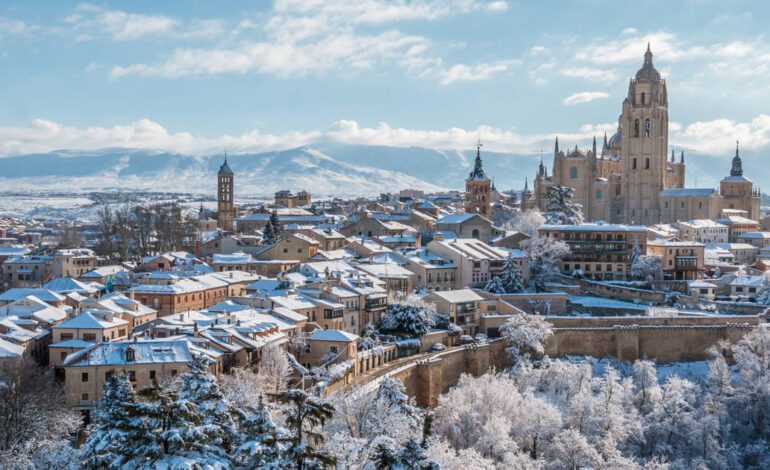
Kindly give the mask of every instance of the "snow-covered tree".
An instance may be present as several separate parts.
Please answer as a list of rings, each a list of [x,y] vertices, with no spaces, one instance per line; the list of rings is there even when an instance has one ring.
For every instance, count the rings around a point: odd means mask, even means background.
[[[404,300],[389,304],[387,310],[383,315],[379,325],[379,329],[384,332],[391,333],[400,333],[417,336],[421,336],[427,333],[434,325],[434,320],[435,306],[427,303],[413,296]]]
[[[321,429],[324,425],[334,414],[334,408],[324,401],[314,397],[301,390],[290,390],[272,396],[276,401],[286,406],[285,420],[289,433],[286,441],[287,446],[284,452],[286,465],[298,470],[327,466],[335,464],[335,458],[317,447],[325,440]]]
[[[270,343],[262,348],[261,357],[258,367],[257,378],[259,382],[259,388],[267,394],[275,394],[286,390],[289,379],[292,373],[292,367],[286,351],[278,345],[274,343]]]
[[[130,461],[141,462],[143,458],[151,458],[161,453],[155,441],[151,424],[142,413],[141,404],[137,403],[134,391],[126,375],[121,373],[109,376],[105,383],[102,397],[93,413],[94,423],[89,431],[88,438],[82,450],[83,464],[86,468],[99,468],[120,469]]]
[[[0,452],[0,462],[5,462],[8,468],[30,468],[34,460],[42,453],[60,452],[64,453],[69,447],[68,436],[79,427],[80,421],[79,415],[70,411],[65,402],[65,395],[60,385],[55,382],[51,371],[40,367],[31,359],[25,358],[19,360],[6,362],[0,373]]]
[[[504,263],[502,274],[500,276],[496,276],[489,280],[485,288],[486,291],[497,294],[514,293],[518,293],[524,291],[524,281],[522,273],[514,259],[512,253],[510,253]]]
[[[209,372],[208,367],[212,360],[202,354],[193,357],[189,367],[189,371],[181,376],[181,383],[179,395],[180,399],[194,404],[201,419],[201,430],[208,438],[201,444],[205,446],[200,450],[204,454],[219,455],[220,458],[237,444],[239,436],[235,421],[232,415],[233,411],[226,401],[217,381],[213,375]]]
[[[546,209],[547,211],[544,215],[547,224],[558,225],[578,225],[583,223],[582,206],[572,201],[574,191],[573,188],[561,186],[554,186],[548,188],[545,196],[547,201]]]
[[[222,374],[218,377],[223,395],[225,399],[233,408],[240,409],[244,409],[254,406],[263,396],[264,391],[261,388],[262,382],[254,369],[247,367],[237,367],[231,369],[228,374]]]
[[[258,468],[262,469],[277,468],[282,459],[282,454],[285,446],[284,442],[288,439],[286,432],[276,426],[261,395],[255,408],[243,413],[240,425],[241,437],[241,442],[234,454],[235,463],[243,468]]]
[[[507,231],[515,231],[523,233],[527,235],[531,238],[538,238],[538,229],[545,223],[545,219],[539,211],[533,210],[518,213],[514,218],[503,225],[503,229]]]
[[[278,215],[276,210],[273,210],[269,219],[268,223],[271,227],[275,242],[281,238],[282,231],[282,227],[279,220]]]
[[[545,450],[545,458],[548,463],[548,468],[562,470],[571,470],[595,468],[601,468],[603,463],[600,455],[583,434],[574,429],[565,429],[559,433]]]
[[[646,255],[640,254],[636,256],[632,256],[631,274],[634,279],[650,282],[662,279],[663,277],[663,269],[660,257],[653,255]]]
[[[755,302],[760,305],[770,306],[770,286],[766,281],[757,291],[755,298]]]
[[[657,407],[659,403],[661,392],[654,363],[648,360],[635,361],[633,368],[634,402],[639,412],[643,415],[647,415]]]
[[[501,336],[506,341],[509,346],[507,350],[514,358],[515,362],[532,357],[541,357],[545,351],[544,346],[549,337],[553,335],[552,325],[541,316],[522,314],[514,314],[507,321],[500,329]]]
[[[545,287],[545,283],[551,280],[560,273],[560,263],[562,259],[570,253],[568,245],[562,241],[551,237],[539,237],[522,243],[528,256],[528,266],[530,277],[530,282],[538,292],[543,291]]]
[[[266,245],[270,245],[276,243],[276,236],[274,232],[272,224],[269,221],[263,229],[262,244]]]

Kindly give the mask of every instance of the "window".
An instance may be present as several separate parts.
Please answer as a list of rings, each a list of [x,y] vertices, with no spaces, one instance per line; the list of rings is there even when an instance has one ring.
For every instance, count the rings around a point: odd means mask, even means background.
[[[632,161],[632,169],[637,169],[637,160],[635,157]]]
[[[81,381],[84,382],[88,382],[89,378],[89,374],[87,372],[83,372],[82,374],[81,372]]]
[[[645,161],[645,169],[649,169],[650,167],[650,160],[648,156]]]
[[[89,401],[89,394],[87,393],[82,393],[81,397],[81,401]]]
[[[648,138],[651,136],[651,122],[649,118],[648,117],[645,121],[645,137]]]
[[[136,372],[134,371],[129,371],[128,374],[129,381],[134,382],[136,381]]]
[[[338,354],[338,347],[333,345],[332,344],[329,348],[330,351],[335,354]]]
[[[96,334],[94,333],[84,333],[82,338],[84,341],[95,342],[96,340]]]
[[[60,355],[60,359],[62,362],[66,359],[67,355],[67,352],[61,352]]]
[[[179,372],[175,369],[172,369],[171,371],[171,375],[172,377],[176,377],[178,373]]]
[[[578,177],[578,171],[576,167],[571,167],[570,170],[570,178],[573,179],[577,179]]]
[[[135,350],[130,347],[126,349],[126,361],[129,362],[134,362],[135,360]]]
[[[634,137],[639,137],[640,131],[640,124],[639,119],[636,119],[634,123]]]
[[[644,105],[645,103],[645,92],[642,92],[641,95],[641,104]]]

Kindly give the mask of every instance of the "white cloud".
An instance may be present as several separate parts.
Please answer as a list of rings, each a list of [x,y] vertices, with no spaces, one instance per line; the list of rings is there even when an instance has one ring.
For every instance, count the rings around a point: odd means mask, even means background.
[[[564,144],[588,143],[592,137],[615,132],[616,123],[586,124],[573,131],[553,133],[523,134],[515,130],[484,126],[473,129],[453,128],[435,130],[394,127],[384,122],[372,127],[361,126],[355,120],[338,120],[327,130],[297,130],[276,134],[254,129],[241,134],[204,137],[182,131],[172,132],[153,120],[145,119],[118,126],[78,128],[43,119],[36,119],[26,127],[0,127],[0,156],[50,151],[59,149],[90,150],[112,147],[122,147],[165,150],[193,154],[204,154],[220,152],[224,149],[234,153],[286,149],[328,140],[350,144],[381,145],[401,147],[418,146],[441,149],[464,149],[473,147],[479,135],[483,136],[485,148],[493,151],[520,152],[524,149],[547,148],[557,133]],[[672,145],[730,158],[736,139],[740,139],[742,148],[755,151],[770,148],[770,115],[761,114],[747,122],[722,119],[695,122],[687,125],[671,122],[669,140]]]
[[[21,20],[10,18],[4,16],[0,16],[0,36],[11,35],[15,35],[27,33],[36,28],[37,27],[32,26]]]
[[[559,69],[557,74],[572,78],[578,78],[591,81],[606,82],[612,82],[617,80],[617,72],[613,70],[602,69],[590,67],[569,67],[567,68]]]
[[[441,72],[441,76],[440,83],[445,85],[458,82],[487,80],[498,74],[508,71],[512,65],[518,64],[518,61],[498,61],[496,62],[479,64],[474,66],[470,66],[465,64],[456,64]]]
[[[89,4],[79,4],[74,13],[64,20],[75,29],[81,31],[96,30],[108,34],[116,41],[134,40],[147,36],[164,36],[172,34],[179,25],[179,21],[165,16],[130,13],[118,10],[112,10]],[[86,36],[90,38],[87,32]]]
[[[571,95],[563,99],[562,104],[566,106],[589,102],[600,99],[605,99],[609,97],[609,94],[605,92],[580,92]]]
[[[111,69],[109,78],[116,79],[130,75],[173,78],[231,73],[264,73],[283,77],[333,72],[347,74],[389,65],[401,66],[415,76],[431,78],[446,84],[463,81],[488,79],[508,69],[513,61],[502,60],[474,65],[459,64],[446,66],[440,57],[431,52],[432,43],[423,36],[405,33],[388,25],[396,22],[437,20],[444,17],[478,11],[499,11],[507,8],[507,2],[470,0],[416,0],[409,2],[391,2],[380,0],[276,0],[271,11],[264,16],[244,19],[239,23],[237,31],[249,33],[248,38],[242,35],[213,47],[177,47],[160,62],[119,65]],[[265,37],[254,40],[254,31]]]

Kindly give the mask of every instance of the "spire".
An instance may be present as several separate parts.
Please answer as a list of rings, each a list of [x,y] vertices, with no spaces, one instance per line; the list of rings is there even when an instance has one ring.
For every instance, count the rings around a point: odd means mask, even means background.
[[[557,154],[559,151],[559,145],[558,136],[556,136],[555,141],[555,149],[554,153]]]
[[[680,164],[684,164],[685,163],[684,156],[684,151],[682,150],[680,154]]]
[[[218,174],[221,175],[233,175],[233,172],[229,166],[229,165],[227,161],[227,155],[225,151],[224,156],[224,161],[222,165],[220,167]]]
[[[542,151],[541,149],[540,156],[540,162],[538,168],[538,176],[541,177],[545,177],[545,167],[543,163],[543,158]]]
[[[742,161],[739,154],[739,141],[736,140],[736,148],[735,155],[732,161],[732,166],[730,174],[732,176],[743,176]]]
[[[524,192],[528,192],[529,191],[528,186],[528,179],[525,175],[525,184],[523,192],[524,190]]]
[[[595,159],[597,152],[596,138],[594,134],[593,139],[593,143],[592,148],[593,156]]]
[[[608,146],[607,132],[605,131],[604,135],[603,144],[603,149],[606,149]]]
[[[489,179],[486,175],[483,169],[482,161],[480,155],[480,149],[482,145],[479,139],[477,146],[477,153],[474,164],[474,169],[469,175],[469,180],[487,180]]]
[[[652,65],[652,55],[650,46],[650,42],[648,40],[647,49],[644,56],[645,59],[644,62],[646,64]]]
[[[675,153],[673,148],[672,147],[671,156],[671,162],[674,163],[675,161]]]

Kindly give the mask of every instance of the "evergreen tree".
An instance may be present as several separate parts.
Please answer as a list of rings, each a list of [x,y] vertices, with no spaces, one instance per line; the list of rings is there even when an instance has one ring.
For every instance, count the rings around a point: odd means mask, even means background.
[[[547,206],[546,205],[547,212],[544,214],[547,224],[566,225],[578,225],[583,223],[582,205],[572,202],[573,189],[569,187],[560,186],[548,187],[546,194]]]
[[[269,221],[263,230],[263,236],[262,243],[266,245],[270,244],[274,244],[276,240],[275,233],[274,233],[271,221]]]
[[[518,293],[524,291],[524,285],[522,272],[516,264],[511,252],[504,263],[501,279],[503,287],[505,293]]]
[[[286,415],[286,423],[289,433],[287,440],[288,444],[285,454],[287,462],[293,469],[300,470],[321,467],[329,467],[334,465],[335,459],[327,453],[317,449],[315,446],[323,442],[324,436],[319,430],[334,415],[334,408],[320,399],[316,398],[301,390],[290,390],[280,394],[272,395],[276,401],[287,406]]]
[[[262,396],[260,396],[257,406],[251,413],[242,417],[240,428],[242,435],[242,443],[236,450],[234,459],[237,464],[245,468],[270,468],[280,462],[283,449],[283,441],[287,439],[286,432],[276,426],[272,419]]]
[[[397,455],[398,462],[401,468],[412,470],[439,470],[440,468],[438,464],[428,459],[425,449],[417,442],[415,440],[409,439],[399,451]]]
[[[365,468],[368,470],[390,470],[397,466],[399,462],[398,453],[398,443],[393,439],[386,436],[378,436],[372,443],[373,449],[370,456],[369,461]]]
[[[269,225],[271,225],[275,241],[279,240],[282,232],[282,228],[278,218],[277,212],[275,209],[271,214],[269,221]]]
[[[239,439],[238,431],[232,416],[232,409],[225,400],[218,383],[213,375],[207,369],[211,361],[207,356],[200,354],[195,356],[190,364],[190,371],[182,375],[180,398],[195,404],[200,415],[203,432],[207,433],[209,447],[204,450],[208,452],[215,453],[229,452]]]
[[[502,280],[501,276],[493,276],[487,283],[484,288],[484,290],[490,293],[495,294],[502,294],[506,293],[504,284]]]
[[[94,413],[95,423],[91,429],[83,450],[83,464],[85,468],[103,469],[118,469],[130,461],[138,462],[160,455],[160,450],[155,442],[150,424],[142,414],[141,404],[137,402],[135,393],[125,374],[113,374],[107,378],[102,396]]]

